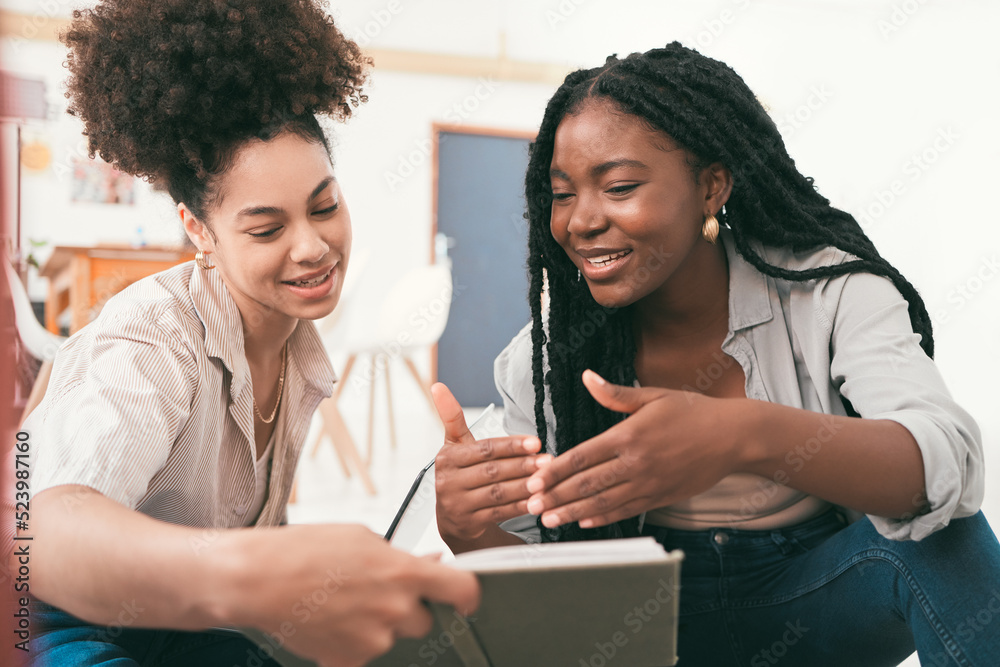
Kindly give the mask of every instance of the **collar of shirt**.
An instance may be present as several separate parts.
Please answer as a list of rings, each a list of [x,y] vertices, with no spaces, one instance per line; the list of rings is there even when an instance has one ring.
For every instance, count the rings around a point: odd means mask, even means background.
[[[277,525],[283,521],[287,499],[292,483],[298,458],[314,409],[322,397],[330,397],[336,377],[315,326],[311,321],[300,321],[288,341],[288,361],[283,412],[290,412],[279,419],[279,427],[285,431],[274,451],[268,498],[256,522],[257,526]],[[230,392],[231,398],[230,412],[246,438],[247,454],[246,465],[253,466],[254,439],[250,369],[245,357],[242,319],[235,303],[217,271],[205,271],[195,268],[189,284],[191,299],[205,329],[205,348],[208,355],[220,359],[231,374]],[[292,451],[288,451],[289,443],[294,443]]]
[[[245,357],[242,318],[236,305],[218,272],[194,269],[189,285],[192,301],[205,329],[205,343],[206,353],[221,360],[231,374],[230,395],[235,401],[250,381],[250,370]],[[305,323],[300,321],[288,341],[289,346],[288,353],[289,365],[294,365],[304,382],[325,396],[332,395],[335,374],[315,327],[311,322]]]
[[[770,321],[773,317],[769,282],[766,275],[759,271],[736,252],[735,243],[731,230],[724,227],[720,229],[720,238],[726,250],[729,268],[729,297],[730,329],[734,332]],[[761,254],[758,244],[752,242],[754,249]]]

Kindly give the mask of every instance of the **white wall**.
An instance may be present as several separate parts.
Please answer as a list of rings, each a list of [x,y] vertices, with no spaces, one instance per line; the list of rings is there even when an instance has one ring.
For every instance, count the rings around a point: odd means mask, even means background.
[[[45,80],[50,120],[28,122],[22,129],[22,141],[40,140],[50,147],[52,164],[43,172],[21,169],[21,213],[22,247],[28,248],[28,239],[49,241],[49,246],[36,253],[41,259],[47,258],[52,245],[91,245],[101,243],[132,243],[138,227],[142,227],[144,237],[149,244],[176,245],[182,239],[177,219],[168,197],[153,191],[145,183],[136,180],[134,205],[111,205],[71,201],[71,171],[74,158],[87,158],[87,140],[82,134],[82,123],[65,113],[67,101],[64,96],[62,63],[65,59],[65,49],[58,43],[7,39],[0,42],[0,56],[5,68],[21,76]],[[33,299],[44,299],[46,288],[45,281],[35,279],[32,272],[28,288]]]
[[[595,66],[610,54],[644,50],[678,39],[734,66],[773,113],[800,168],[838,206],[857,216],[880,249],[920,290],[936,323],[937,360],[955,396],[976,416],[983,429],[990,463],[986,505],[1000,518],[1000,468],[991,462],[1000,455],[1000,420],[994,407],[998,394],[991,381],[1000,375],[1000,363],[993,351],[1000,338],[1000,234],[986,194],[993,190],[1000,147],[995,111],[1000,101],[996,85],[1000,56],[995,33],[1000,24],[1000,5],[987,2],[799,2],[726,0],[714,3],[601,0],[489,3],[413,1],[394,14],[389,2],[341,2],[340,17],[348,35],[371,34],[371,46],[496,55],[500,29],[506,32],[507,54],[513,59]],[[362,228],[393,230],[391,237],[378,233],[380,259],[386,273],[396,275],[423,259],[430,219],[430,165],[424,162],[398,192],[390,192],[379,177],[429,135],[429,125],[456,101],[474,93],[475,81],[376,72],[371,101],[341,135],[340,167],[355,213],[359,244],[373,239]],[[503,83],[467,122],[516,128],[536,128],[548,93],[544,86]]]
[[[791,154],[824,194],[860,219],[880,249],[921,291],[936,322],[937,360],[954,393],[982,424],[991,463],[986,505],[1000,517],[997,458],[1000,454],[1000,417],[995,409],[1000,362],[992,350],[1000,340],[1000,232],[989,194],[995,186],[1000,145],[997,126],[1000,4],[986,0],[954,0],[946,4],[915,0],[719,0],[715,2],[636,0],[336,0],[332,8],[345,32],[371,47],[481,56],[496,56],[504,32],[507,55],[514,59],[593,67],[610,54],[644,50],[677,39],[735,67],[780,122]],[[552,86],[508,82],[378,71],[377,62],[368,102],[347,125],[336,129],[337,168],[355,223],[356,246],[374,253],[363,289],[378,293],[409,269],[428,260],[431,218],[430,124],[435,121],[530,130],[536,128]],[[168,202],[160,195],[141,194],[135,207],[70,205],[67,184],[51,173],[25,178],[24,224],[26,234],[64,243],[127,242],[139,222],[155,240],[177,239],[178,231]],[[59,46],[6,43],[2,45],[6,67],[48,79],[54,102],[63,103],[57,84],[63,55]],[[41,129],[53,138],[57,163],[77,146],[78,126],[64,118]],[[386,175],[405,173],[405,164],[413,171],[391,187]],[[470,110],[456,117],[455,104]]]

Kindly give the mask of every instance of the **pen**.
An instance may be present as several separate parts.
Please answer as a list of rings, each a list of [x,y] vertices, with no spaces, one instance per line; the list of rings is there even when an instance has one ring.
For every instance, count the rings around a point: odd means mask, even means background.
[[[391,540],[396,530],[401,519],[417,492],[425,475],[433,467],[436,456],[420,470],[405,497],[386,533],[383,539]],[[495,408],[495,404],[491,403],[468,428],[469,431],[476,440],[480,439],[475,430],[478,427],[484,424],[487,418],[491,415]]]

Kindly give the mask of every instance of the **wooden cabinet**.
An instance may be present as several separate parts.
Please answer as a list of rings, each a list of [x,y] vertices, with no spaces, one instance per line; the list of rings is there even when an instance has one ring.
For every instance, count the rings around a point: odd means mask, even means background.
[[[53,333],[59,333],[58,318],[68,307],[71,311],[69,333],[74,333],[95,318],[107,300],[135,281],[194,258],[193,252],[179,248],[156,247],[99,246],[87,247],[57,246],[39,274],[50,281],[45,311],[46,328]]]

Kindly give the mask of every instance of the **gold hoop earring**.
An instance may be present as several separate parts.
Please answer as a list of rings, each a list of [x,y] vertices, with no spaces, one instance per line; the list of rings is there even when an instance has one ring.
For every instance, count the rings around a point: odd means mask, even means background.
[[[702,235],[706,241],[712,244],[716,243],[719,233],[719,223],[714,215],[708,215],[704,222],[702,230]]]
[[[209,264],[207,257],[212,253],[200,250],[195,254],[195,261],[198,267],[203,270],[207,271],[215,268],[215,264]]]

